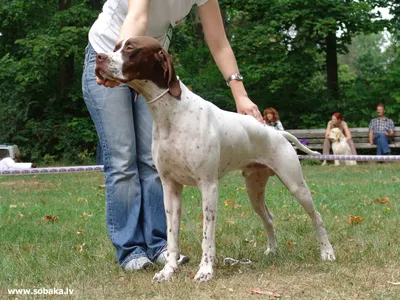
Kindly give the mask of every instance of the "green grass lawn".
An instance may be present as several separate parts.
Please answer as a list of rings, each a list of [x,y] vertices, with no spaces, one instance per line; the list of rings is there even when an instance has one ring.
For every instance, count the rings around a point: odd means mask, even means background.
[[[217,262],[213,280],[205,284],[197,284],[193,281],[201,256],[201,250],[197,240],[201,235],[202,218],[200,194],[196,188],[184,188],[184,209],[188,214],[190,223],[182,213],[181,251],[190,256],[191,261],[183,267],[171,282],[154,285],[151,280],[157,268],[131,273],[122,271],[116,262],[114,250],[108,238],[105,223],[105,194],[102,174],[98,173],[0,177],[0,299],[24,299],[24,296],[8,296],[8,289],[21,288],[29,289],[44,288],[74,289],[72,299],[269,299],[272,292],[284,299],[400,299],[400,271],[400,164],[370,164],[353,167],[333,167],[304,166],[303,170],[307,183],[312,191],[316,207],[322,215],[332,244],[336,252],[337,262],[322,262],[319,257],[319,248],[310,219],[298,203],[274,176],[268,183],[266,201],[273,213],[279,248],[277,255],[265,256],[266,238],[261,221],[250,207],[239,172],[226,176],[220,183],[217,225]],[[249,265],[224,266],[223,260],[227,257],[250,259],[253,263]],[[262,294],[251,294],[255,290]]]

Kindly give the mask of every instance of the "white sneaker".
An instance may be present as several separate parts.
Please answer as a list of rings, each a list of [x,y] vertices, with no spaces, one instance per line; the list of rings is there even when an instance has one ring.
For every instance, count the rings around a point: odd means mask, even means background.
[[[147,258],[148,257],[142,256],[133,259],[126,264],[124,268],[125,270],[130,271],[145,269],[149,267],[154,264]]]
[[[156,264],[161,265],[165,265],[167,262],[167,250],[164,250],[157,258],[155,262]],[[178,261],[177,260],[178,265],[182,265],[188,262],[189,261],[189,257],[182,254],[180,254]]]

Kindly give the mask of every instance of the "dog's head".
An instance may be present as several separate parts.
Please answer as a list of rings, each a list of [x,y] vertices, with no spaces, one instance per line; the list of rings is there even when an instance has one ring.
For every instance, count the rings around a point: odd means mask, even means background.
[[[342,132],[339,128],[335,128],[331,129],[331,130],[329,134],[329,139],[333,141],[334,142],[340,141],[344,136]]]
[[[178,98],[181,94],[181,89],[170,57],[167,52],[163,49],[158,41],[151,37],[139,36],[133,38],[127,39],[120,42],[115,47],[114,52],[106,54],[98,54],[96,58],[96,65],[95,72],[98,77],[102,79],[107,79],[116,80],[124,83],[128,83],[134,80],[149,80],[153,82],[161,88],[169,88],[169,93],[173,96]]]

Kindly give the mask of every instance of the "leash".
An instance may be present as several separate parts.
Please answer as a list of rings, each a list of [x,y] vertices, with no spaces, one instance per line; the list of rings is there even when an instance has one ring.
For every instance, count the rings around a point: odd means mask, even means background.
[[[224,259],[224,265],[227,266],[233,266],[239,264],[244,265],[248,265],[252,264],[252,261],[249,259],[236,259],[228,257],[227,257],[225,258]],[[190,231],[195,238],[198,242],[201,248],[202,245],[201,242],[199,238],[196,234],[195,232],[196,232],[195,228],[192,222],[191,222],[185,209],[184,210],[183,206],[181,210],[183,211],[190,228]]]
[[[224,259],[224,265],[229,266],[233,266],[237,264],[245,265],[249,265],[253,263],[252,262],[250,259],[235,259],[228,257]]]
[[[147,102],[149,104],[151,104],[155,102],[161,98],[167,93],[169,92],[169,88],[167,89],[158,96],[155,98]]]
[[[182,209],[181,209],[184,213],[187,221],[191,230],[190,231],[198,242],[201,248],[201,242],[199,238],[196,234],[195,231],[196,233],[196,231],[192,222],[191,222],[185,209],[182,206]]]

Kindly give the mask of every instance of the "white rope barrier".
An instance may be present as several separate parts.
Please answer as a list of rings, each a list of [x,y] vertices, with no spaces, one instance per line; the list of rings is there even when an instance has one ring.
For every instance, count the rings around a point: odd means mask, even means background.
[[[326,160],[346,160],[365,161],[400,161],[400,155],[314,155],[298,155],[299,160],[300,159],[305,159]]]
[[[3,175],[9,176],[12,175],[31,175],[46,174],[69,173],[95,172],[103,171],[103,165],[94,165],[92,166],[79,166],[57,167],[38,168],[22,169],[9,169],[0,171],[0,176]]]
[[[103,165],[95,165],[91,166],[78,166],[56,167],[37,168],[25,169],[9,169],[0,171],[0,176],[25,175],[51,174],[66,173],[72,173],[95,172],[102,172],[104,169]],[[299,159],[329,160],[344,160],[367,161],[400,161],[400,155],[338,155],[298,155]]]

